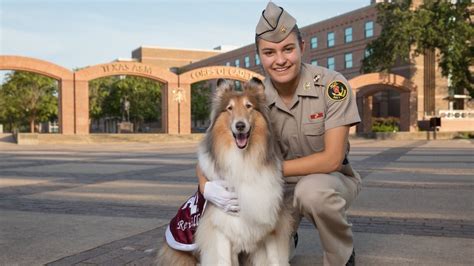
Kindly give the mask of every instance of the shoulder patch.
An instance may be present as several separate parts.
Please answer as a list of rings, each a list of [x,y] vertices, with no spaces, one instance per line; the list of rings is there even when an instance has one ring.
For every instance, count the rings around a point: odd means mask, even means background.
[[[341,101],[345,99],[347,95],[348,91],[347,87],[343,82],[339,81],[332,81],[327,88],[327,94],[329,98],[335,101]]]

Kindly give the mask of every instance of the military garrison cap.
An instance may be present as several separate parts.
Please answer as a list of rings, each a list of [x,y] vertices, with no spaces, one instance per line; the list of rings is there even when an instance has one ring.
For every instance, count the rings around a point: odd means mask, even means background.
[[[282,8],[276,5],[272,2],[269,2],[267,6],[263,11],[260,19],[256,27],[256,36],[263,39],[267,41],[274,42],[278,43],[285,39],[290,33],[293,28],[296,24],[296,19],[294,18],[287,12]]]

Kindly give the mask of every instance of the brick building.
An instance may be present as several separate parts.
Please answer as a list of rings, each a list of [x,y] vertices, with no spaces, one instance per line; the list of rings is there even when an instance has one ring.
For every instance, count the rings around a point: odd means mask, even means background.
[[[301,33],[306,45],[306,49],[303,55],[303,62],[323,66],[337,71],[341,73],[348,79],[360,75],[361,61],[368,52],[366,49],[367,44],[379,35],[381,30],[380,26],[375,23],[377,14],[375,7],[371,5],[366,7],[306,26],[300,28]],[[223,65],[241,67],[263,74],[254,43],[229,52],[213,56],[209,58],[181,67],[180,72],[184,72],[201,67],[216,65]],[[373,110],[374,116],[399,116],[399,94],[390,90],[377,93],[373,98]],[[393,108],[389,108],[390,106],[389,102],[392,103]]]
[[[154,65],[163,68],[167,69],[180,67],[197,62],[204,59],[220,54],[229,50],[229,47],[217,47],[213,50],[184,49],[168,48],[149,46],[142,46],[132,51],[132,58],[142,63]],[[230,47],[231,50],[233,47]]]
[[[396,117],[401,121],[407,117],[404,125],[399,128],[403,131],[415,131],[427,128],[427,120],[434,116],[441,116],[444,121],[441,131],[464,130],[474,130],[474,122],[473,101],[466,99],[448,99],[448,80],[442,76],[436,61],[436,54],[430,53],[412,58],[411,62],[393,67],[391,73],[404,79],[404,83],[412,84],[410,88],[400,88],[380,82],[376,83],[363,83],[357,92],[359,110],[364,122],[357,130],[361,132],[371,131],[371,117]],[[363,77],[361,71],[361,61],[369,52],[366,48],[367,44],[379,36],[382,28],[376,22],[377,18],[376,1],[372,0],[368,6],[331,18],[305,26],[299,25],[306,47],[303,57],[303,62],[323,66],[340,72],[349,80],[359,77]],[[213,66],[233,66],[264,74],[262,70],[254,43],[226,52],[217,52],[188,64],[174,65],[179,67],[179,74],[199,68]],[[140,54],[136,49],[133,56],[145,63],[156,64],[153,60],[148,61],[142,49]],[[422,0],[413,1],[415,6],[420,4]]]
[[[380,34],[380,27],[375,23],[376,19],[376,11],[374,6],[369,6],[338,16],[300,28],[304,40],[306,44],[306,50],[303,56],[303,62],[319,65],[334,69],[343,74],[349,79],[360,74],[359,70],[361,65],[361,61],[367,51],[365,49],[368,42],[372,40]],[[212,65],[223,65],[241,67],[263,74],[255,46],[253,43],[246,46],[224,53],[184,66],[180,68],[182,72],[201,67]]]

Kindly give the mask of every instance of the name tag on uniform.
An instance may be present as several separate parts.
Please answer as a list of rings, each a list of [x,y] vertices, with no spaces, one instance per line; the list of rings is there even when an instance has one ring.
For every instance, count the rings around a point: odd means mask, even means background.
[[[310,119],[313,120],[320,118],[321,118],[325,115],[324,114],[323,112],[318,112],[320,113],[315,113],[310,115]]]

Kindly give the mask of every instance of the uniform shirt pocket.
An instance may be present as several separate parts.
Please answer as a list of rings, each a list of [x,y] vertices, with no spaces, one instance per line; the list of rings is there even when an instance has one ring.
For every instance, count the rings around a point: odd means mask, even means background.
[[[311,123],[303,124],[303,130],[304,136],[306,139],[306,141],[313,152],[318,152],[324,150],[324,137],[325,127],[323,122],[319,122],[321,123]]]

